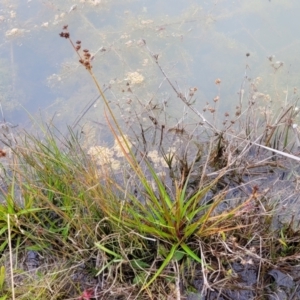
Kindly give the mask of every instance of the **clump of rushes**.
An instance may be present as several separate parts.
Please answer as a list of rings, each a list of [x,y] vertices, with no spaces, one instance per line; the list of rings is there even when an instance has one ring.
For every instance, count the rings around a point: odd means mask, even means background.
[[[131,170],[140,181],[142,188],[138,193],[130,193],[124,188],[115,183],[115,187],[124,196],[124,200],[107,198],[97,194],[97,189],[95,188],[95,198],[104,215],[119,228],[127,228],[130,232],[134,231],[139,235],[163,245],[163,261],[150,280],[148,275],[144,277],[142,289],[148,288],[150,284],[154,282],[171,261],[180,256],[186,256],[202,264],[201,254],[199,250],[192,249],[190,245],[195,238],[204,237],[235,229],[240,226],[229,226],[227,222],[240,210],[242,205],[216,216],[214,210],[224,198],[226,193],[220,193],[211,199],[210,204],[203,204],[204,199],[209,191],[214,188],[227,169],[222,170],[214,179],[201,183],[193,195],[189,196],[187,192],[188,182],[186,174],[183,175],[183,179],[176,183],[175,194],[170,192],[145,156],[141,158],[146,164],[154,184],[154,188],[128,143],[128,142],[92,70],[89,50],[80,51],[82,42],[73,43],[66,25],[60,35],[60,36],[69,40],[79,57],[79,61],[86,69],[91,76],[105,104],[105,113],[108,124],[126,159],[130,166]],[[112,254],[116,259],[121,259],[122,255],[104,247],[99,242],[95,245],[107,254]],[[113,184],[107,176],[106,180]],[[209,268],[205,264],[204,269]]]

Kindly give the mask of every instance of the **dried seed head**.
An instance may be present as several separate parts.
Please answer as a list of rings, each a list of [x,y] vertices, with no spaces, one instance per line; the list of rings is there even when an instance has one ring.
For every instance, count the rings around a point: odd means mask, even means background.
[[[82,43],[80,42],[82,41],[78,40],[77,39],[76,44],[80,45]]]
[[[84,61],[83,65],[85,66],[87,70],[91,70],[92,67],[89,61],[85,60],[87,61]]]
[[[219,78],[218,77],[215,81],[215,84],[218,85],[221,83],[221,79]]]
[[[0,150],[0,157],[5,157],[6,156],[6,152],[2,150]]]
[[[61,37],[68,39],[70,36],[69,32],[62,32],[59,34],[60,36]]]

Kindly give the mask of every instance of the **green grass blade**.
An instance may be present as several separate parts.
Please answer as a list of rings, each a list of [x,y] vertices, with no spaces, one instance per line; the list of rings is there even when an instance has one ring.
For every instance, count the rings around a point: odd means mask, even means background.
[[[196,261],[200,263],[202,263],[202,261],[188,246],[184,243],[183,243],[180,245],[181,247],[186,253],[188,255]]]
[[[178,243],[174,245],[173,245],[168,255],[154,275],[142,288],[142,290],[144,290],[150,286],[156,279],[161,273],[169,263],[172,259],[179,245]]]
[[[162,199],[163,203],[167,204],[169,210],[172,209],[173,205],[172,201],[170,198],[168,193],[165,188],[163,184],[157,175],[155,171],[148,161],[146,161],[147,165],[152,177],[154,180],[158,188],[160,195]],[[145,179],[146,181],[146,178]],[[152,191],[152,188],[151,189]]]
[[[116,258],[119,259],[123,259],[121,258],[123,257],[118,254],[105,247],[99,243],[95,243],[96,248],[97,247],[101,250],[107,253],[108,254],[112,255]]]

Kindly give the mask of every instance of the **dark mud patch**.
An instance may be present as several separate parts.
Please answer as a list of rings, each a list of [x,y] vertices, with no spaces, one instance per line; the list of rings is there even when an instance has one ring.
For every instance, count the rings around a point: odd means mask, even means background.
[[[194,280],[194,286],[199,292],[195,292],[187,293],[186,299],[189,300],[233,300],[240,299],[238,300],[260,299],[275,300],[300,299],[300,279],[299,274],[300,270],[300,266],[293,267],[288,270],[271,269],[265,272],[265,274],[261,274],[259,266],[252,264],[243,264],[235,262],[231,265],[232,269],[232,278],[223,286],[219,282],[218,287],[213,287],[214,283],[204,294],[203,291],[207,289],[204,285],[204,281],[200,279]],[[259,278],[261,276],[264,278]]]

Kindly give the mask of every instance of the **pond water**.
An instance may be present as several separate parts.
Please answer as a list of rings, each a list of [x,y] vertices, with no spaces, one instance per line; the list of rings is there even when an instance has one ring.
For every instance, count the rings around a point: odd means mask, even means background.
[[[109,87],[106,94],[116,109],[116,113],[131,122],[151,106],[163,106],[166,114],[177,120],[183,117],[183,104],[178,98],[155,63],[152,54],[157,54],[160,65],[174,85],[181,92],[188,95],[191,89],[198,88],[193,100],[196,108],[201,110],[208,102],[214,104],[213,99],[219,96],[217,105],[220,112],[232,111],[238,100],[240,90],[244,88],[246,75],[248,80],[260,78],[260,92],[270,95],[275,104],[296,95],[299,84],[300,56],[299,21],[300,2],[296,0],[258,0],[246,1],[218,0],[212,1],[180,0],[176,1],[170,0],[119,0],[0,0],[0,98],[4,118],[11,123],[25,126],[29,115],[42,116],[44,120],[54,120],[58,125],[75,124],[76,118],[82,115],[87,104],[91,106],[79,125],[91,120],[104,123],[101,100],[93,101],[98,95],[91,79],[79,63],[75,52],[67,41],[58,37],[64,25],[68,24],[71,36],[75,40],[80,39],[84,48],[88,48],[95,56],[92,68],[103,87]],[[220,79],[222,84],[215,84],[216,79]]]

